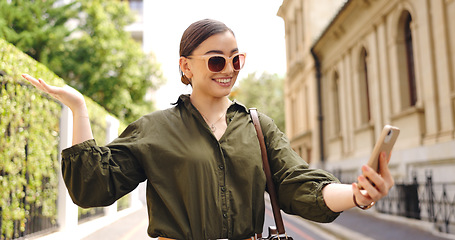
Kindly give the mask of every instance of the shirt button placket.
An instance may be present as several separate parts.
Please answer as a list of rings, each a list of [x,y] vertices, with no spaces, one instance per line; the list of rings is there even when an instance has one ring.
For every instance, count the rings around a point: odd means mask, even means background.
[[[224,173],[225,168],[224,165],[221,164],[217,167],[219,167],[221,174],[222,178],[221,179],[221,183],[220,190],[221,188],[222,206],[223,225],[222,230],[223,228],[223,235],[226,237],[229,231],[228,215],[227,213],[228,209],[227,202],[226,189],[227,191],[225,184],[225,171]]]
[[[220,191],[222,207],[221,209],[222,217],[222,236],[226,236],[226,238],[229,234],[230,223],[228,214],[229,208],[228,193],[226,185],[226,170],[224,154],[220,142],[216,141],[216,145],[217,145],[219,151],[220,157],[218,164],[219,172],[219,181],[220,179],[219,185],[221,192]]]

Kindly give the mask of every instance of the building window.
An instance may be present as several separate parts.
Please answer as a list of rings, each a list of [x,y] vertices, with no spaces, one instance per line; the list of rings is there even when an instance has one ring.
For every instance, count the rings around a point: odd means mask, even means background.
[[[143,0],[130,0],[128,1],[130,9],[134,14],[136,18],[135,21],[136,22],[140,23],[143,22],[143,10],[144,6]]]
[[[309,131],[311,130],[310,117],[310,93],[308,89],[308,86],[305,86],[304,89],[304,105],[303,103],[304,109],[304,129],[305,131]]]
[[[411,16],[408,11],[407,14],[404,29],[404,34],[406,49],[407,70],[409,89],[409,96],[410,106],[414,106],[416,104],[417,100],[416,82],[415,78],[414,57],[413,48],[412,33],[411,28],[412,20]]]
[[[296,21],[295,19],[296,25],[296,30],[295,28],[296,34],[296,41],[297,45],[296,52],[299,52],[303,49],[299,48],[303,45],[301,45],[303,42],[303,23],[302,10],[301,8],[297,8],[295,11],[295,15]]]
[[[295,133],[296,131],[297,133],[298,129],[297,123],[299,118],[298,117],[298,104],[295,96],[291,96],[291,110],[293,114],[292,114],[293,116],[291,118],[291,126],[289,126],[289,129],[291,129],[291,131]]]
[[[361,52],[359,64],[358,68],[359,72],[359,93],[360,99],[359,103],[360,107],[360,121],[361,125],[367,124],[370,122],[371,118],[370,100],[369,95],[369,89],[368,66],[368,53],[364,47]]]
[[[331,91],[332,99],[332,114],[331,119],[333,119],[333,125],[332,123],[333,129],[333,136],[335,137],[339,136],[341,131],[340,114],[340,105],[339,84],[339,76],[337,72],[335,72],[333,76],[332,83]]]
[[[400,89],[401,105],[403,109],[414,106],[416,105],[418,97],[417,94],[417,89],[415,73],[414,54],[412,31],[412,18],[409,12],[406,11],[401,15],[399,27],[399,32],[397,41],[398,47],[398,65],[400,81]]]

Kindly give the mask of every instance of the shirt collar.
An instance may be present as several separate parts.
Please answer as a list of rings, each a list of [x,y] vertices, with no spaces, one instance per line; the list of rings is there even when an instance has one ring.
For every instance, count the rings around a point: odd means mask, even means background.
[[[194,108],[192,104],[191,105],[190,94],[183,94],[181,95],[180,95],[176,103],[175,103],[172,105],[184,106],[185,108],[190,109]],[[238,109],[246,112],[249,113],[249,109],[246,106],[234,99],[230,107],[228,108],[233,109]]]

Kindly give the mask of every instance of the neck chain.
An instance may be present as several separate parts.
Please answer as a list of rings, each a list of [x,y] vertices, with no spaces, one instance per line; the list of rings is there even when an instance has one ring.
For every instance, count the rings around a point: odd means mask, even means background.
[[[209,125],[212,132],[213,133],[215,132],[217,128],[216,128],[215,124],[221,120],[225,114],[225,113],[222,114],[220,118],[213,123],[209,123],[211,122],[201,113],[200,113],[203,118],[207,121],[208,125]]]

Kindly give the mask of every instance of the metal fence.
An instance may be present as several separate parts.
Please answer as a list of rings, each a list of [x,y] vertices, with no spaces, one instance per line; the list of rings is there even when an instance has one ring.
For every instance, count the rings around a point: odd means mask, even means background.
[[[9,114],[16,114],[14,118],[6,117],[4,111],[0,121],[6,127],[1,137],[0,178],[3,184],[0,208],[0,239],[14,239],[55,230],[57,228],[56,213],[57,204],[55,199],[57,195],[56,180],[57,173],[54,165],[57,161],[57,144],[58,136],[53,134],[58,131],[58,120],[50,121],[46,118],[37,116],[37,112],[32,108],[36,105],[23,103],[30,102],[39,97],[46,99],[43,104],[47,106],[56,101],[44,95],[24,94],[29,91],[29,86],[21,83],[12,83],[4,79],[5,73],[0,71],[0,96],[5,99],[12,99],[11,104],[16,112]],[[33,128],[36,134],[37,125],[41,126],[45,122],[49,124],[44,127],[52,128],[38,138],[32,136],[27,132]],[[58,114],[49,107],[38,113],[58,119]],[[21,116],[22,111],[30,115],[35,114],[33,118]],[[38,157],[45,156],[47,163],[43,163]],[[2,102],[0,109],[8,107]],[[37,153],[37,144],[42,152]],[[46,166],[45,172],[40,166]],[[21,98],[17,102],[14,97]],[[45,144],[39,142],[44,140]]]
[[[79,224],[101,217],[105,215],[104,208],[102,207],[97,207],[93,208],[85,209],[79,208],[78,215],[78,222]]]
[[[13,239],[20,238],[26,236],[30,236],[42,234],[46,232],[51,232],[57,229],[57,225],[55,219],[49,217],[43,216],[41,207],[36,207],[35,205],[31,205],[30,214],[27,218],[26,223],[19,221],[14,221],[12,228],[13,228]],[[6,236],[0,235],[0,239],[7,239]],[[2,218],[0,218],[0,228],[2,225]],[[0,212],[1,214],[1,207]]]
[[[375,207],[378,212],[426,221],[433,223],[436,229],[444,233],[455,234],[455,183],[433,183],[433,173],[430,171],[425,171],[425,180],[421,183],[414,173],[411,182],[396,183],[387,196],[376,203]],[[335,175],[343,182],[352,182],[352,176],[342,176],[341,171],[335,171]]]
[[[51,232],[57,229],[58,226],[55,219],[53,218],[47,217],[42,214],[43,210],[42,207],[38,207],[35,205],[31,205],[31,207],[29,211],[30,215],[27,219],[27,221],[25,225],[25,231],[20,234],[23,236],[27,236],[38,235],[42,234],[46,232]]]

